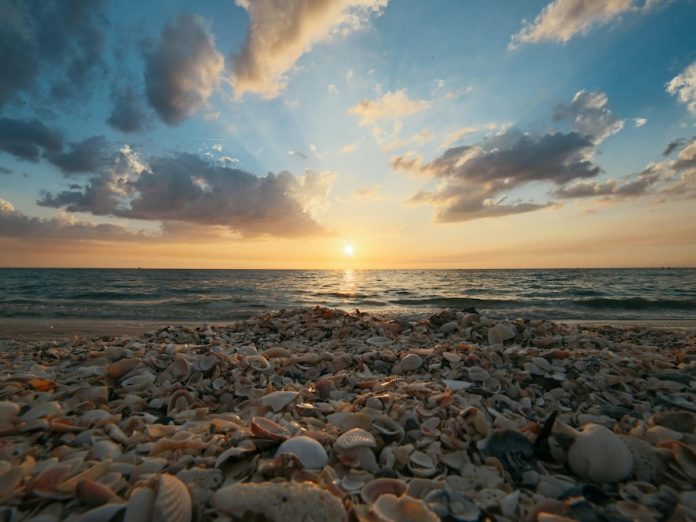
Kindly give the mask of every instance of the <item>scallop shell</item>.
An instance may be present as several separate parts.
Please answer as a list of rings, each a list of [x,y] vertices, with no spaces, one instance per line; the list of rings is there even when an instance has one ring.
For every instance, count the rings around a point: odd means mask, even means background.
[[[152,509],[152,522],[190,522],[192,518],[192,503],[190,493],[188,489],[184,483],[173,475],[165,474],[160,475],[157,487],[157,494]]]
[[[502,344],[507,340],[514,338],[516,334],[516,330],[510,325],[505,323],[499,323],[492,327],[488,329],[488,339],[489,345]]]
[[[406,495],[398,496],[389,493],[380,496],[373,505],[372,509],[379,518],[387,522],[400,522],[404,521],[415,522],[439,522],[440,518],[433,512],[429,508],[425,502]]]
[[[218,361],[216,357],[207,353],[206,355],[202,355],[195,359],[192,365],[193,369],[203,373],[206,373],[210,371],[216,366]]]
[[[277,448],[276,456],[283,454],[289,453],[297,456],[302,465],[306,468],[311,469],[320,469],[324,467],[328,460],[328,456],[325,450],[321,444],[312,438],[305,436],[296,436],[286,440]]]
[[[373,435],[366,431],[360,428],[354,428],[340,435],[334,443],[334,447],[337,451],[341,451],[359,447],[367,447],[374,448],[377,444]]]
[[[289,391],[276,391],[261,397],[260,402],[261,406],[268,406],[276,413],[283,409],[299,396],[299,392]]]
[[[399,497],[406,493],[408,489],[408,484],[402,480],[391,478],[377,478],[366,483],[362,488],[360,492],[361,497],[365,503],[372,504],[382,495],[387,494],[391,494]]]
[[[427,454],[421,451],[414,451],[409,456],[408,469],[414,476],[421,477],[429,477],[435,474],[437,470],[433,459]]]

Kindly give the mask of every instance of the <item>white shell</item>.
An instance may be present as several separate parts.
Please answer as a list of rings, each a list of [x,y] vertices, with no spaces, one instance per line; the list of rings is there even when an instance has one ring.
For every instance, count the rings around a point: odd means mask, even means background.
[[[296,436],[285,441],[277,448],[276,456],[288,453],[296,455],[304,467],[310,469],[320,469],[324,467],[328,460],[328,456],[325,450],[321,444],[312,438],[305,436]]]
[[[576,474],[598,483],[614,483],[625,479],[633,470],[634,463],[632,454],[627,447],[617,435],[605,427],[597,424],[587,424],[576,436],[568,452],[567,458],[569,466]]]
[[[368,432],[360,428],[353,428],[337,438],[334,444],[334,448],[338,450],[345,450],[357,447],[365,446],[374,448],[377,445],[374,436]]]
[[[190,522],[192,517],[192,506],[191,497],[188,489],[182,481],[173,475],[166,474],[162,474],[159,479],[157,495],[152,508],[152,522]]]

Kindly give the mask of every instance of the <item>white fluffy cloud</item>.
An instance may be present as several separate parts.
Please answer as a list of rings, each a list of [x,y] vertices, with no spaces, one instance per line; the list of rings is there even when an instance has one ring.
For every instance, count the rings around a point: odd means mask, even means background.
[[[249,12],[250,24],[244,45],[239,54],[234,56],[232,83],[238,98],[248,92],[271,98],[277,96],[287,84],[284,75],[294,66],[296,61],[314,45],[326,40],[335,34],[346,34],[364,27],[370,16],[381,13],[389,0],[237,0],[237,4]]]
[[[688,110],[696,116],[696,61],[685,68],[683,72],[675,77],[666,85],[666,89],[669,94],[676,96],[678,100],[686,105]]]
[[[565,43],[578,34],[585,34],[594,26],[615,20],[621,15],[630,11],[645,10],[659,4],[662,0],[554,0],[545,7],[532,23],[526,23],[519,32],[512,36],[509,48],[514,49],[520,45],[549,41]]]

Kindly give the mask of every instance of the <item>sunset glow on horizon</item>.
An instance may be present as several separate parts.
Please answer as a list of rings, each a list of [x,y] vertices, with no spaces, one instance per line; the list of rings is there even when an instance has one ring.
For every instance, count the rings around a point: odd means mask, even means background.
[[[182,1],[64,3],[0,1],[0,266],[191,268],[472,268],[696,266],[696,5],[689,1],[532,0],[479,3],[450,1],[398,2],[394,0]]]

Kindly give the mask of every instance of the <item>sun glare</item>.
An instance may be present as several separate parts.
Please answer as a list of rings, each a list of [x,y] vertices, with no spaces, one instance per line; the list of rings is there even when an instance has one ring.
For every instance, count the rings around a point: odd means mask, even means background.
[[[344,256],[345,255],[351,257],[352,257],[354,253],[354,249],[352,245],[345,245],[343,249]]]

